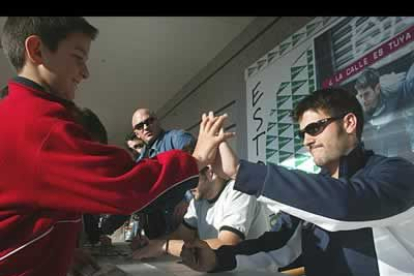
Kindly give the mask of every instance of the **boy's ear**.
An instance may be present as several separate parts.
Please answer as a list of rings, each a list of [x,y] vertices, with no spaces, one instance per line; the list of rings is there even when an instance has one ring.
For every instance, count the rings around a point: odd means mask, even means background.
[[[27,58],[31,63],[36,64],[42,64],[43,62],[42,54],[41,50],[42,46],[42,42],[39,36],[35,35],[30,35],[25,41],[25,47]]]

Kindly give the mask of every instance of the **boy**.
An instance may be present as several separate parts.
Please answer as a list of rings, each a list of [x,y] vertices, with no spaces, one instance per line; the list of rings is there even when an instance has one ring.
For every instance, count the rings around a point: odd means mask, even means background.
[[[126,151],[117,147],[104,145],[93,141],[88,133],[76,119],[76,113],[73,101],[77,86],[90,75],[86,63],[91,42],[99,31],[81,17],[11,17],[6,20],[1,40],[4,52],[19,75],[8,82],[8,97],[0,102],[0,132],[2,136],[0,147],[0,240],[0,271],[3,276],[20,275],[65,275],[72,260],[81,224],[81,213],[101,213],[130,214],[144,207],[166,190],[185,185],[195,186],[199,170],[207,165],[215,155],[208,152],[226,138],[226,134],[215,135],[221,127],[225,116],[203,121],[203,129],[192,157],[182,151],[172,151],[135,164]]]

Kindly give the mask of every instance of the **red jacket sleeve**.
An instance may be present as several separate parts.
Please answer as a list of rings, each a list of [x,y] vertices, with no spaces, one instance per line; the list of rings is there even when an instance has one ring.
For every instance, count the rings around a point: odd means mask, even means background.
[[[112,213],[129,214],[142,208],[166,190],[191,179],[195,180],[198,176],[197,165],[193,157],[182,151],[174,150],[163,153],[152,159],[145,159],[136,164],[126,151],[118,147],[104,145],[90,141],[83,129],[72,123],[58,123],[53,128],[42,144],[36,157],[35,163],[37,166],[34,171],[34,185],[27,185],[28,189],[26,199],[31,200],[39,207],[93,213]]]

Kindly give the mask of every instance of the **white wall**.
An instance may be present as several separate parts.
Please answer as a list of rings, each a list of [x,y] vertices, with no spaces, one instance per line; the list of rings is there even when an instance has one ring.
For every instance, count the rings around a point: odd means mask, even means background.
[[[229,131],[236,131],[237,136],[231,143],[232,147],[236,150],[241,158],[247,158],[246,133],[246,92],[244,74],[244,70],[293,33],[313,19],[313,17],[258,17],[235,39],[173,98],[156,113],[162,121],[162,125],[167,129],[172,128],[182,128],[189,129],[196,136],[198,132],[198,124],[202,113],[210,110],[228,113],[230,117],[226,127],[230,126]]]

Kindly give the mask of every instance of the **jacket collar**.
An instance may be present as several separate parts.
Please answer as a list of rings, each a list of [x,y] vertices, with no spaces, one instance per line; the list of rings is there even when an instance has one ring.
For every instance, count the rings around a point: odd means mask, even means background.
[[[19,76],[15,76],[10,82],[10,84],[17,84],[25,87],[33,91],[38,95],[43,98],[61,103],[66,106],[72,107],[75,106],[74,102],[68,100],[60,97],[47,91],[45,88],[33,81],[27,78]]]
[[[385,100],[385,96],[381,91],[379,102],[376,108],[371,112],[369,114],[367,111],[364,115],[364,120],[367,121],[376,117],[378,117],[383,114],[384,114],[384,110],[386,110],[387,106],[387,101]]]
[[[14,89],[10,89],[10,87],[17,86],[23,87],[29,90],[33,93],[38,97],[40,97],[49,101],[56,102],[62,104],[69,111],[73,118],[76,122],[81,123],[82,117],[82,111],[76,105],[74,102],[60,97],[57,95],[51,93],[45,89],[45,88],[31,80],[20,76],[12,78],[9,82],[9,93],[13,93]]]
[[[159,134],[157,138],[155,139],[149,144],[148,145],[149,148],[153,148],[156,144],[157,145],[158,142],[162,140],[165,134],[165,131],[162,129],[161,129]]]
[[[339,171],[339,178],[346,178],[351,177],[359,170],[364,167],[369,157],[369,156],[373,155],[373,151],[365,150],[362,142],[360,142],[349,154],[340,158]],[[325,175],[330,176],[329,171],[325,168],[321,168],[321,174]]]
[[[143,158],[148,158],[150,157],[152,153],[151,151],[156,151],[156,155],[159,153],[157,149],[158,142],[162,140],[166,132],[164,131],[166,130],[161,129],[160,133],[156,139],[149,144],[145,144],[142,150],[142,152],[137,159],[137,161],[141,160]]]

